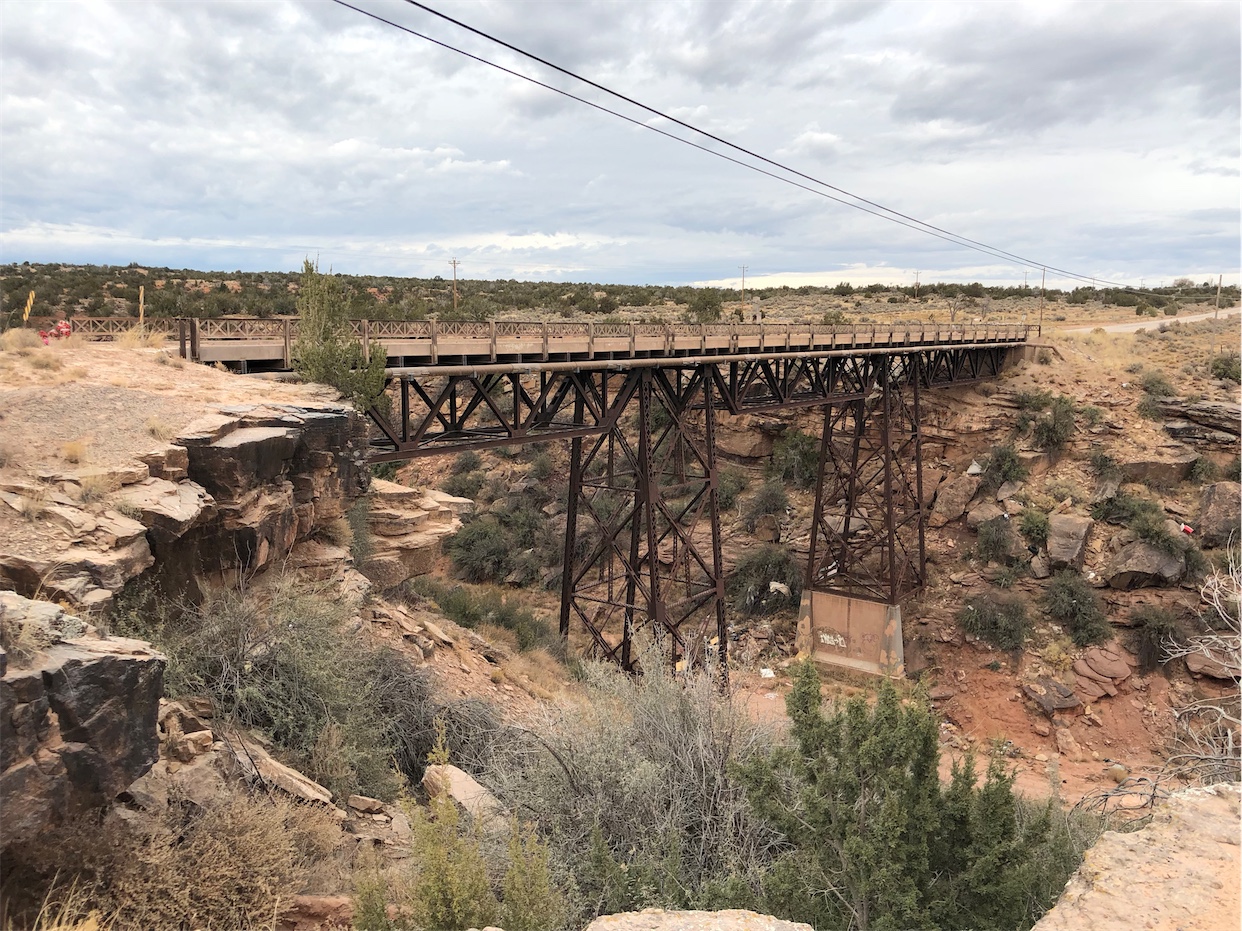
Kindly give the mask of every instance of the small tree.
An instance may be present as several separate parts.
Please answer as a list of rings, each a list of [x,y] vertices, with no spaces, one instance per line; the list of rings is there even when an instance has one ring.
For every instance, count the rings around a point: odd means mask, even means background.
[[[349,317],[349,298],[338,277],[321,274],[315,264],[305,260],[296,307],[300,316],[297,339],[293,348],[296,369],[305,379],[334,387],[363,411],[370,408],[382,398],[385,385],[386,352],[377,344],[372,344],[369,362],[365,357],[361,342],[352,332]]]
[[[790,846],[763,885],[770,899],[780,896],[787,912],[801,905],[799,917],[821,927],[847,927],[859,929],[1014,927],[1024,924],[1038,861],[1035,854],[1048,829],[1048,816],[1021,824],[1012,790],[1012,778],[995,759],[978,787],[972,762],[954,768],[952,781],[942,788],[939,777],[938,719],[923,700],[903,702],[891,683],[881,684],[873,704],[861,696],[822,712],[819,676],[809,662],[794,669],[794,686],[786,702],[794,745],[778,749],[771,757],[755,759],[738,769],[753,806],[782,832]]]
[[[712,288],[697,290],[688,307],[688,314],[692,321],[698,323],[711,323],[720,320],[722,309],[722,300],[719,290]]]

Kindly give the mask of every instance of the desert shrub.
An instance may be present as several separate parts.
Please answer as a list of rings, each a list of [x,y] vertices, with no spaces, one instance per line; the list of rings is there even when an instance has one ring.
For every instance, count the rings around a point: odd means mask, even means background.
[[[1051,392],[1043,391],[1035,391],[1033,392],[1019,392],[1014,396],[1014,400],[1019,410],[1036,412],[1046,410],[1052,403],[1054,397]]]
[[[130,822],[113,813],[72,822],[31,844],[5,853],[6,892],[20,884],[19,900],[8,902],[10,918],[30,909],[20,898],[76,890],[83,908],[96,911],[103,927],[179,929],[209,928],[275,929],[278,916],[300,891],[310,860],[328,855],[324,839],[338,832],[325,813],[281,799],[232,789],[207,806],[172,803],[154,821]]]
[[[546,451],[541,451],[531,462],[528,472],[528,478],[537,482],[544,482],[551,476],[554,470],[554,463],[550,454]]]
[[[1163,511],[1158,504],[1150,500],[1134,496],[1124,492],[1119,492],[1115,496],[1093,504],[1091,508],[1091,514],[1094,519],[1122,525],[1129,524],[1140,514],[1153,513],[1163,517]]]
[[[419,807],[409,807],[414,835],[411,850],[413,854],[412,880],[398,904],[419,928],[462,929],[490,926],[499,916],[499,905],[488,878],[487,865],[481,847],[481,832],[462,825],[456,804],[446,796],[435,796],[430,801],[430,813],[425,815]]]
[[[411,587],[417,593],[433,599],[448,618],[463,627],[474,629],[484,625],[493,625],[512,632],[516,639],[518,649],[523,652],[541,647],[558,649],[560,636],[543,620],[537,617],[515,598],[503,599],[498,593],[484,590],[472,590],[462,585],[448,585],[432,576],[423,576],[411,581]]]
[[[1085,405],[1078,410],[1089,427],[1096,427],[1102,420],[1105,412],[1099,407],[1092,405]]]
[[[552,879],[567,892],[568,927],[581,927],[595,915],[656,905],[715,907],[717,900],[704,896],[733,874],[755,876],[777,837],[754,817],[732,769],[770,746],[769,730],[752,720],[709,675],[696,675],[683,682],[674,676],[657,650],[641,652],[642,676],[630,677],[610,666],[589,663],[582,666],[584,700],[552,709],[505,745],[484,780],[508,807],[531,817],[546,838]]]
[[[1099,599],[1092,588],[1078,573],[1071,570],[1062,570],[1054,575],[1047,587],[1042,599],[1042,608],[1053,618],[1063,624],[1068,634],[1079,647],[1107,641],[1115,635],[1105,616]]]
[[[164,682],[169,696],[200,695],[211,698],[219,719],[262,732],[283,759],[342,796],[356,792],[391,799],[398,785],[390,764],[399,747],[391,710],[377,696],[394,695],[404,689],[421,688],[421,675],[400,657],[345,630],[353,608],[327,592],[285,580],[265,590],[208,590],[199,605],[172,604],[138,588],[125,592],[111,620],[112,633],[152,640],[169,658]]]
[[[395,462],[376,462],[370,464],[370,472],[373,478],[393,482],[397,482],[397,472],[398,464]]]
[[[979,558],[987,562],[1003,562],[1008,560],[1013,546],[1013,534],[1010,520],[1003,515],[980,523],[977,529],[976,551]]]
[[[1242,383],[1242,356],[1238,353],[1228,353],[1213,357],[1209,364],[1209,369],[1213,377],[1231,381],[1235,383]]]
[[[466,450],[454,457],[450,470],[450,475],[462,475],[480,470],[484,466],[479,454],[472,450]]]
[[[1220,470],[1212,460],[1204,456],[1200,456],[1193,464],[1188,477],[1189,481],[1196,484],[1210,483],[1218,480],[1220,476]]]
[[[1133,619],[1135,623],[1137,650],[1141,668],[1145,673],[1155,669],[1158,664],[1164,661],[1170,643],[1174,641],[1178,633],[1176,617],[1171,611],[1155,606],[1143,606],[1133,611]]]
[[[776,441],[768,471],[769,477],[783,482],[796,488],[807,489],[813,486],[817,477],[820,442],[817,438],[794,428]]]
[[[1017,597],[996,598],[989,596],[976,596],[969,599],[958,614],[958,622],[962,629],[1000,649],[1013,651],[1020,649],[1030,631],[1025,601]]]
[[[1003,567],[993,580],[993,584],[1002,589],[1010,589],[1024,575],[1024,571],[1022,567],[1017,565]]]
[[[1145,393],[1152,397],[1172,397],[1176,396],[1176,391],[1170,382],[1160,372],[1149,371],[1141,378],[1140,383]]]
[[[1227,464],[1222,471],[1222,475],[1227,479],[1236,482],[1242,482],[1242,456],[1234,456]]]
[[[1020,481],[1026,478],[1028,470],[1020,462],[1016,449],[1011,443],[1006,445],[993,447],[985,463],[981,479],[981,487],[988,491],[996,491],[1007,481]]]
[[[1128,521],[1128,527],[1137,534],[1139,538],[1165,552],[1172,554],[1183,552],[1186,545],[1180,535],[1175,536],[1166,525],[1168,519],[1162,510],[1157,507],[1139,511]]]
[[[1046,546],[1049,529],[1049,515],[1034,508],[1027,508],[1022,513],[1019,523],[1019,530],[1024,539],[1030,544],[1039,547]]]
[[[1119,477],[1120,471],[1117,462],[1113,457],[1098,449],[1092,452],[1090,459],[1090,467],[1092,472],[1099,477],[1104,478]]]
[[[1140,399],[1136,407],[1136,412],[1141,417],[1145,419],[1157,421],[1163,419],[1163,413],[1156,398],[1150,395],[1147,395]]]
[[[444,548],[450,556],[455,570],[462,579],[474,583],[503,580],[511,570],[513,560],[516,554],[497,520],[490,514],[466,524],[460,531],[447,541]]]
[[[826,928],[1016,927],[1025,925],[1060,892],[1033,902],[1031,891],[1041,880],[1041,854],[1050,832],[1051,808],[1030,819],[1013,793],[1013,777],[995,757],[980,785],[972,758],[953,766],[951,779],[942,786],[939,776],[938,717],[923,700],[903,702],[890,682],[881,685],[873,703],[864,695],[823,710],[819,678],[809,662],[796,667],[794,687],[786,702],[794,742],[766,759],[757,758],[739,769],[753,806],[784,834],[785,844],[763,879],[764,905],[777,905],[783,915]]]
[[[742,491],[746,488],[749,482],[749,476],[741,469],[730,465],[719,469],[718,476],[717,501],[720,509],[725,510],[733,507]]]
[[[81,463],[86,460],[89,448],[89,441],[84,439],[80,439],[64,443],[61,447],[60,452],[60,456],[68,462],[74,464]]]
[[[783,547],[769,544],[749,551],[738,563],[728,582],[728,590],[734,608],[745,615],[762,615],[797,606],[801,595],[802,571],[797,563]],[[788,589],[788,594],[772,587],[773,582]]]
[[[487,475],[483,470],[460,473],[454,472],[445,478],[440,485],[441,490],[453,496],[473,499],[477,498],[487,479]]]
[[[1045,450],[1053,451],[1061,449],[1065,446],[1074,430],[1074,405],[1072,400],[1064,396],[1059,396],[1052,401],[1047,413],[1035,421],[1033,436],[1036,445]]]
[[[754,495],[745,510],[745,523],[748,530],[753,532],[760,517],[767,515],[783,515],[789,504],[788,497],[781,483],[775,480],[769,480],[764,483]]]

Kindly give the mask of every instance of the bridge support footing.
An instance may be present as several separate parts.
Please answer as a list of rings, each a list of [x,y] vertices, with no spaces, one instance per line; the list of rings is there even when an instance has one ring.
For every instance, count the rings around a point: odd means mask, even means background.
[[[920,411],[921,362],[915,357],[891,355],[874,358],[860,399],[826,408],[799,632],[799,646],[819,661],[886,675],[903,675],[901,601],[921,589],[925,579],[925,514],[922,491]]]

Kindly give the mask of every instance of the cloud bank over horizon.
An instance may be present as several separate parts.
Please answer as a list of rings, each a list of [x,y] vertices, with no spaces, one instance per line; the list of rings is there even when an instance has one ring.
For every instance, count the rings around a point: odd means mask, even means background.
[[[0,32],[4,71],[0,100],[0,253],[5,260],[129,263],[247,271],[293,269],[309,254],[342,273],[443,276],[456,256],[466,277],[649,283],[735,282],[743,264],[755,284],[963,280],[1038,282],[1041,263],[1107,280],[1152,285],[1183,275],[1237,281],[1239,261],[1239,7],[1236,3],[1048,4],[713,2],[442,2],[444,12],[746,147],[922,220],[1033,259],[1012,265],[877,219],[644,131],[325,1],[6,4]],[[645,115],[396,0],[357,0],[368,10],[646,121]]]

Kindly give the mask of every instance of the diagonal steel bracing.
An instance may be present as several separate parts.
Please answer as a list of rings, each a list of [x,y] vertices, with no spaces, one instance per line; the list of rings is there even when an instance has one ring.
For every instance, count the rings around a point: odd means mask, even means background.
[[[623,363],[557,362],[539,366],[503,364],[399,370],[390,374],[387,412],[369,411],[381,435],[373,441],[369,459],[382,462],[508,445],[565,440],[570,443],[570,471],[560,621],[562,637],[583,629],[594,653],[632,670],[639,663],[634,637],[642,630],[655,640],[667,662],[700,661],[717,649],[723,668],[728,641],[718,506],[715,433],[717,413],[756,413],[822,407],[825,412],[806,580],[808,588],[894,605],[920,588],[925,577],[919,419],[919,392],[935,386],[966,384],[1000,375],[1009,345],[951,343],[917,349],[834,351],[704,359],[630,359]]]
[[[919,424],[920,360],[916,357],[877,357],[870,366],[865,397],[825,409],[806,582],[805,587],[894,604],[921,588],[925,577],[924,511],[922,506],[921,439]]]

